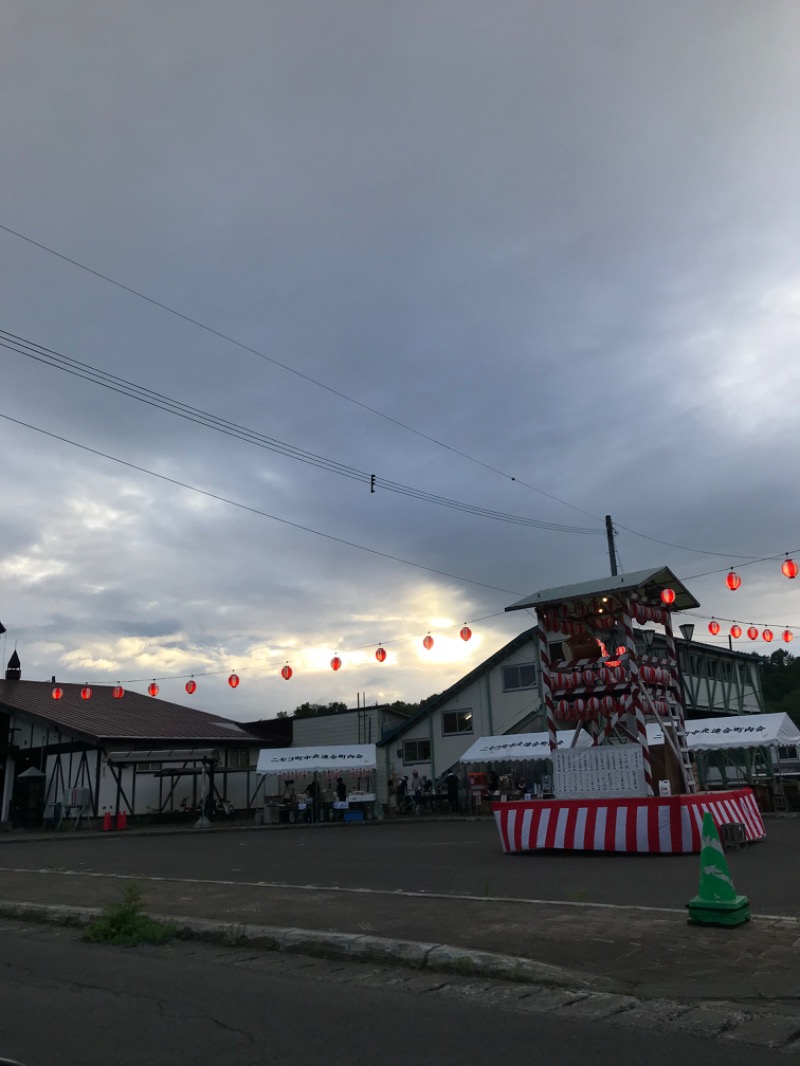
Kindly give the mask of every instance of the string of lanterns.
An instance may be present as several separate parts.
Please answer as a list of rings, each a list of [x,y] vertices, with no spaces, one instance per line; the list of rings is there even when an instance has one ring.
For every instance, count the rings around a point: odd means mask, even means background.
[[[158,696],[160,688],[155,678],[148,684],[147,691],[148,695],[154,698]],[[287,661],[280,671],[281,677],[287,681],[293,677],[294,671]],[[469,641],[473,635],[470,627],[465,623],[460,630],[459,635],[464,642]],[[380,663],[386,662],[387,653],[383,645],[379,645],[375,653],[376,660]],[[186,683],[184,687],[187,694],[192,695],[197,691],[197,682],[191,677]],[[234,672],[228,676],[228,685],[235,690],[240,684],[240,677]],[[339,670],[343,664],[341,657],[336,653],[330,663],[331,669],[335,672]],[[87,684],[81,688],[80,697],[84,700],[91,699],[93,694],[91,686]],[[423,647],[429,651],[434,647],[434,639],[429,632],[422,640]],[[120,685],[115,685],[112,690],[113,699],[122,699],[125,694],[125,689]],[[64,689],[57,685],[52,690],[51,695],[54,700],[61,700],[64,696]]]
[[[788,579],[795,579],[800,571],[800,567],[796,561],[787,554],[781,565],[781,573]],[[729,590],[735,591],[741,587],[742,581],[741,577],[732,567],[724,579]]]
[[[787,554],[781,565],[781,572],[788,579],[795,579],[800,571],[798,563]],[[732,567],[725,577],[727,588],[732,591],[738,590],[742,583],[741,577]],[[670,588],[663,588],[660,593],[661,602],[668,607],[673,605],[676,599],[676,592]],[[708,631],[713,636],[718,636],[722,630],[719,621],[713,616],[708,625]],[[775,633],[766,625],[760,632],[761,639],[768,643],[774,641]],[[281,677],[288,682],[294,675],[294,670],[288,662],[280,670]],[[744,631],[734,620],[729,631],[731,637],[737,641]],[[375,652],[377,663],[385,663],[388,654],[381,643]],[[469,641],[472,636],[472,629],[465,623],[458,634],[463,641]],[[330,661],[331,670],[338,672],[344,663],[338,653]],[[183,687],[189,696],[197,691],[197,684],[192,676]],[[154,678],[146,689],[151,698],[158,696],[160,689]],[[752,641],[759,639],[759,628],[751,624],[747,629],[747,637]],[[795,638],[791,629],[784,628],[780,637],[787,645]],[[434,646],[434,639],[430,632],[422,640],[423,647],[429,652]],[[113,699],[122,699],[126,691],[120,684],[112,688]],[[86,685],[81,688],[80,699],[87,700],[92,697],[92,686]],[[228,676],[228,685],[235,690],[240,683],[240,679],[235,672]],[[51,693],[53,700],[61,700],[64,696],[64,690],[56,684]]]

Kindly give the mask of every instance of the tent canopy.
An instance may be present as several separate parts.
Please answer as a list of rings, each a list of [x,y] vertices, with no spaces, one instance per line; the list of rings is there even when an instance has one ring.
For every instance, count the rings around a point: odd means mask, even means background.
[[[550,752],[548,732],[513,734],[482,737],[476,740],[460,758],[460,763],[499,762],[549,758]],[[558,748],[569,748],[574,730],[559,730]],[[591,744],[591,740],[586,733],[582,732],[577,745]]]
[[[257,774],[299,774],[323,771],[350,772],[371,771],[377,768],[376,744],[356,745],[340,745],[320,745],[312,747],[297,747],[277,749],[262,749],[259,753],[256,770]]]
[[[800,732],[787,714],[782,713],[729,716],[686,721],[687,742],[689,750],[717,750],[735,748],[774,747],[800,743]],[[660,725],[652,723],[647,725],[648,745],[665,743]]]

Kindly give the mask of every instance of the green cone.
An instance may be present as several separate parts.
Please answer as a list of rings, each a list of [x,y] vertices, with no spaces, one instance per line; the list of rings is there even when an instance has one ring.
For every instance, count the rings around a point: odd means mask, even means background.
[[[706,812],[703,819],[700,862],[699,894],[687,904],[690,922],[704,924],[737,925],[750,920],[749,902],[748,897],[737,895],[717,829],[711,814]]]

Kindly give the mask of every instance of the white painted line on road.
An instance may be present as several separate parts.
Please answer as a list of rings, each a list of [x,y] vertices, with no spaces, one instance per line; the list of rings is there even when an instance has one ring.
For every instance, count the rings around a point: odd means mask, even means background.
[[[90,871],[43,868],[12,868],[0,867],[0,873],[35,874],[103,878],[195,885],[208,885],[224,887],[242,887],[288,889],[296,891],[329,892],[423,899],[454,900],[471,901],[481,903],[505,903],[547,906],[556,906],[583,909],[600,909],[686,915],[685,908],[672,908],[583,901],[542,899],[519,897],[478,896],[462,894],[450,894],[421,891],[390,890],[317,884],[298,884],[282,882],[184,878],[137,874],[106,873]],[[800,924],[800,916],[753,913],[755,917],[763,919]]]

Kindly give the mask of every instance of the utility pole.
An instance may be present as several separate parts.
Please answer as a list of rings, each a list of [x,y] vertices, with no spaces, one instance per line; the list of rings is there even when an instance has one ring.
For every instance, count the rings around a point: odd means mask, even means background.
[[[617,576],[617,567],[613,527],[612,520],[610,515],[606,515],[605,520],[610,566],[612,576]]]

